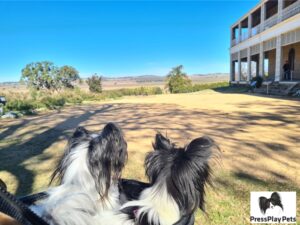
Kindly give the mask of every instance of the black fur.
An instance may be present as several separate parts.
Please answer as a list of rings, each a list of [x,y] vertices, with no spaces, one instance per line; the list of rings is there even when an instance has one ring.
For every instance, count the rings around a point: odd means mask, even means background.
[[[7,190],[7,186],[6,186],[5,182],[0,179],[0,187],[4,190],[6,191]]]
[[[104,128],[100,136],[92,140],[90,143],[88,154],[89,155],[88,159],[89,161],[88,165],[92,175],[94,178],[97,189],[101,197],[106,197],[109,188],[112,180],[116,183],[121,176],[121,172],[125,165],[127,158],[127,144],[124,138],[121,130],[118,126],[113,123],[108,123]],[[105,186],[103,187],[100,181],[105,180]]]
[[[64,154],[58,164],[51,178],[51,183],[56,177],[59,181],[60,185],[66,170],[70,164],[69,155],[75,147],[84,142],[88,142],[88,161],[87,165],[94,179],[96,187],[99,193],[102,198],[107,196],[108,190],[112,182],[117,182],[121,175],[121,172],[126,162],[127,158],[127,144],[124,138],[122,130],[114,123],[108,123],[103,129],[98,136],[93,138],[89,131],[82,127],[78,127],[75,131],[72,136],[69,140],[66,148]],[[100,185],[104,183],[104,186]]]
[[[189,215],[195,212],[198,207],[204,211],[205,184],[210,182],[211,169],[208,162],[212,154],[212,148],[215,144],[213,140],[207,137],[203,137],[193,140],[190,144],[183,148],[177,147],[168,139],[158,132],[155,138],[153,145],[155,151],[148,154],[145,161],[146,174],[149,179],[151,184],[164,181],[166,182],[168,193],[174,198],[180,209],[182,215]]]
[[[283,209],[283,205],[282,205],[280,196],[277,192],[273,192],[270,198],[269,199],[265,197],[260,197],[259,200],[259,206],[262,213],[265,214],[267,209],[270,208],[270,203],[272,203],[272,205],[281,207],[282,211]]]

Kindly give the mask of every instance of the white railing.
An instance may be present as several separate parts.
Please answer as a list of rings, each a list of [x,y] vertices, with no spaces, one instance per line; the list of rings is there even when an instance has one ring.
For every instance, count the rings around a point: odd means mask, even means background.
[[[238,39],[233,39],[231,43],[232,47],[233,46],[237,45],[238,41]]]
[[[268,28],[272,27],[277,24],[277,20],[278,14],[276,14],[274,15],[266,20],[265,19],[264,25],[264,29],[268,29]]]
[[[248,35],[249,37],[248,32],[249,31],[246,32],[241,34],[241,41],[243,41],[247,39],[248,39]]]
[[[295,2],[283,10],[282,19],[283,20],[285,20],[299,13],[300,13],[300,2],[299,0]]]
[[[236,39],[232,39],[231,42],[231,46],[235,46],[237,44],[237,40]]]
[[[256,35],[260,33],[260,24],[256,26],[251,29],[251,36],[252,36]]]

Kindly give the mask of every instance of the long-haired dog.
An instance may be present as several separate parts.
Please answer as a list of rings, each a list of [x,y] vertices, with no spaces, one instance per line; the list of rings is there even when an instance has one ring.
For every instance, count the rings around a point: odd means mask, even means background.
[[[198,138],[191,141],[186,147],[177,147],[168,139],[158,132],[153,143],[154,151],[149,153],[146,157],[145,163],[146,175],[148,176],[151,186],[142,191],[138,200],[130,201],[124,204],[119,212],[109,214],[105,213],[100,216],[97,224],[106,225],[112,224],[117,225],[134,225],[171,225],[176,223],[184,217],[193,215],[197,208],[204,210],[205,185],[210,182],[211,170],[209,164],[209,160],[212,155],[212,147],[215,145],[211,138],[205,137]]]
[[[82,127],[78,127],[70,139],[66,149],[53,175],[51,180],[59,179],[59,186],[51,188],[47,191],[48,197],[44,200],[31,207],[33,210],[51,225],[95,225],[94,218],[99,212],[116,208],[120,206],[118,183],[123,168],[127,159],[127,145],[122,132],[118,126],[112,123],[108,123],[99,134],[92,134]]]
[[[275,207],[277,206],[281,208],[282,211],[283,209],[283,207],[279,193],[275,192],[273,192],[270,198],[262,197],[259,198],[259,206],[262,213],[262,214],[266,214],[266,211],[270,209],[271,210]]]

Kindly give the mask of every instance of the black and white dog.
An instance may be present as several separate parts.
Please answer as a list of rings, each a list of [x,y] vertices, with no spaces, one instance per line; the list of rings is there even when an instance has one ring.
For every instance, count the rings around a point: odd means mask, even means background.
[[[259,206],[262,214],[267,214],[269,215],[273,213],[274,214],[278,214],[282,212],[283,211],[283,207],[279,193],[275,192],[273,192],[270,198],[263,197],[263,196],[259,198]]]
[[[99,134],[92,134],[82,127],[78,127],[69,141],[63,156],[58,165],[52,177],[52,181],[57,178],[60,182],[59,186],[51,188],[47,191],[48,197],[32,206],[30,208],[51,225],[95,225],[95,219],[100,212],[116,209],[120,207],[118,183],[123,168],[127,159],[127,144],[120,128],[116,125],[109,122]]]
[[[121,210],[117,212],[101,212],[96,224],[101,225],[170,225],[175,224],[184,217],[193,215],[197,208],[204,210],[205,184],[210,183],[211,170],[209,164],[209,160],[212,156],[212,148],[216,146],[210,138],[206,137],[197,138],[184,147],[177,147],[168,139],[158,132],[153,143],[154,151],[149,153],[146,158],[145,163],[146,174],[150,181],[151,186],[142,191],[138,200],[130,201],[121,206]]]

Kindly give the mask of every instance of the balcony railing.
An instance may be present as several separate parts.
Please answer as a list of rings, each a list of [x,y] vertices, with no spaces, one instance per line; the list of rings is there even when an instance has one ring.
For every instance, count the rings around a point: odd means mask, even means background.
[[[264,30],[265,30],[272,27],[277,24],[278,20],[277,17],[278,19],[278,14],[276,14],[274,15],[266,20],[265,19],[264,26]]]
[[[238,39],[233,39],[231,43],[232,46],[234,46],[238,44]]]
[[[252,28],[250,34],[247,32],[242,33],[240,37],[241,38],[237,37],[237,38],[232,40],[231,45],[234,46],[243,41],[260,33],[274,26],[282,21],[286,20],[291,17],[296,16],[294,15],[300,14],[300,0],[297,0],[297,1],[290,5],[286,8],[282,10],[282,17],[279,16],[281,15],[277,13],[271,17],[264,21],[264,23],[262,23]]]
[[[299,13],[300,13],[300,1],[296,1],[296,2],[292,4],[283,10],[282,19],[283,20],[285,20]]]
[[[248,39],[249,35],[248,36],[248,32],[244,32],[246,33],[242,33],[241,36],[241,41],[243,41],[247,39]]]
[[[252,36],[256,35],[260,33],[260,24],[256,26],[251,29],[251,36]]]

